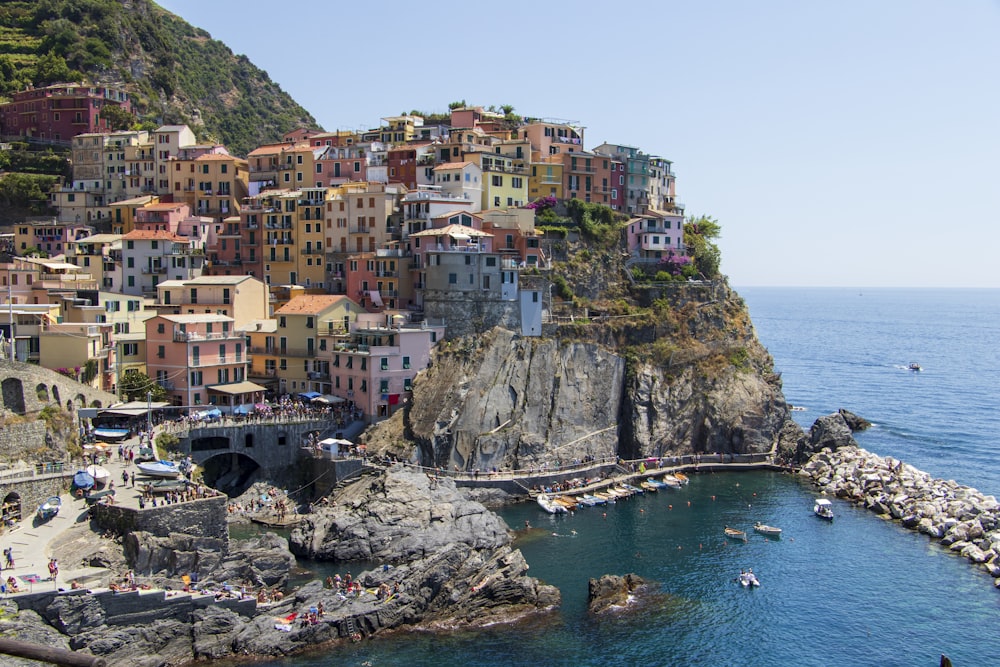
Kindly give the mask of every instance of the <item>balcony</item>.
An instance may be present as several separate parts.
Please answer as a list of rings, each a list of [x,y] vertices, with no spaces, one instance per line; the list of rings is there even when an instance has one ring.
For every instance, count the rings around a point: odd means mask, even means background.
[[[152,266],[150,267],[143,267],[141,271],[142,274],[151,275],[161,275],[166,274],[167,270],[165,266]]]
[[[483,161],[482,172],[495,172],[502,173],[523,174],[527,171],[524,165],[512,165],[498,164]]]
[[[374,275],[381,278],[386,277],[399,277],[399,272],[395,270],[390,271],[388,270],[375,271]]]
[[[362,226],[364,227],[352,227],[348,230],[350,234],[370,234],[375,233],[375,227]]]
[[[241,332],[236,331],[220,332],[187,332],[178,330],[174,330],[173,335],[174,342],[187,342],[210,341],[217,340],[221,341],[228,340],[243,340],[244,338]]]
[[[272,378],[277,377],[277,369],[275,368],[255,369],[251,367],[248,372],[248,376],[254,378]]]
[[[320,246],[308,247],[301,249],[300,253],[303,255],[321,255],[324,253],[324,249]]]

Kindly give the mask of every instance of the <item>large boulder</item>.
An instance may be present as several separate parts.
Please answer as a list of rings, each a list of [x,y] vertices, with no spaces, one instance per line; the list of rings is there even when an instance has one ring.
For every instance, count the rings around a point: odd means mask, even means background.
[[[590,579],[588,586],[588,612],[597,614],[611,610],[618,610],[627,607],[636,593],[641,587],[645,586],[647,582],[635,574],[628,574],[624,576],[612,575],[604,575],[598,579]]]
[[[358,560],[399,563],[418,559],[451,545],[462,544],[478,549],[497,548],[509,544],[508,528],[500,518],[481,504],[464,498],[450,479],[431,480],[424,472],[398,465],[379,478],[359,483],[364,487],[353,489],[335,505],[320,508],[293,530],[290,539],[290,548],[296,555],[323,560],[347,561]]]
[[[857,447],[857,443],[853,437],[851,429],[841,413],[834,413],[829,415],[819,417],[811,427],[808,441],[798,453],[798,460],[804,460],[808,458],[814,453],[826,448],[834,451],[846,447]]]

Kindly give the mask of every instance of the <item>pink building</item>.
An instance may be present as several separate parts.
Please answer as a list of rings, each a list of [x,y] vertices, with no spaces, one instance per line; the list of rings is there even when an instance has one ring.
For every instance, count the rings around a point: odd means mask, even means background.
[[[406,316],[399,313],[386,312],[377,314],[363,313],[351,324],[349,338],[333,346],[329,352],[333,395],[352,401],[370,421],[380,421],[389,417],[411,398],[413,381],[418,372],[427,367],[434,344],[444,336],[444,326],[409,325]]]
[[[145,206],[136,210],[135,217],[134,229],[150,231],[164,231],[179,235],[179,226],[182,220],[190,216],[191,208],[185,203],[175,202],[173,203],[158,203]]]
[[[33,137],[69,142],[76,135],[90,133],[110,133],[111,129],[107,121],[99,117],[104,106],[119,106],[132,113],[132,106],[128,94],[122,90],[106,87],[62,83],[15,93],[11,102],[0,105],[0,134]]]
[[[235,329],[233,317],[214,314],[184,314],[180,315],[159,315],[146,320],[147,375],[166,390],[172,403],[179,406],[191,406],[217,403],[220,396],[231,396],[227,386],[244,383],[247,375],[247,361],[244,333]]]
[[[626,232],[628,248],[633,256],[651,259],[665,259],[672,256],[682,257],[687,254],[684,242],[683,221],[683,212],[669,212],[650,209],[647,213],[634,217],[628,221]]]

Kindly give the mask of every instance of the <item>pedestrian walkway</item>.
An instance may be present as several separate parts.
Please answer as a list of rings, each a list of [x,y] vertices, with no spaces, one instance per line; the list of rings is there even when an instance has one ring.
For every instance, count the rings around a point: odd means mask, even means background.
[[[62,504],[58,515],[44,522],[37,521],[34,508],[24,508],[25,517],[19,525],[0,536],[0,551],[11,547],[15,566],[9,569],[0,557],[0,562],[3,566],[0,576],[5,583],[10,576],[15,577],[20,592],[35,592],[68,588],[74,580],[84,587],[106,586],[112,574],[107,568],[90,567],[77,563],[59,562],[59,572],[55,582],[50,578],[47,564],[54,555],[52,548],[55,539],[75,525],[89,521],[89,508],[85,500],[74,497],[68,491],[61,494]],[[127,469],[130,474],[136,470],[135,465],[129,466],[118,458],[116,445],[109,453],[109,460],[101,466],[108,470],[115,489],[115,504],[138,509],[141,492],[139,488],[124,487],[121,474]],[[134,452],[139,450],[139,437],[133,437],[121,443],[123,447],[132,447]]]

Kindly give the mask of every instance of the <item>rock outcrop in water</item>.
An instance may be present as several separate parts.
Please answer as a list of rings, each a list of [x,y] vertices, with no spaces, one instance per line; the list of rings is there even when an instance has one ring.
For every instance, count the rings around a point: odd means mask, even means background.
[[[598,614],[614,610],[621,610],[628,606],[639,590],[648,583],[636,574],[628,574],[623,576],[613,575],[604,575],[598,579],[590,579],[588,585],[588,611],[593,614]]]
[[[951,551],[964,557],[994,578],[996,587],[1000,588],[1000,505],[995,498],[953,481],[938,479],[898,460],[873,454],[855,446],[842,446],[835,449],[824,449],[814,454],[800,471],[825,492],[864,506],[875,513],[898,521],[904,526],[930,536]]]

